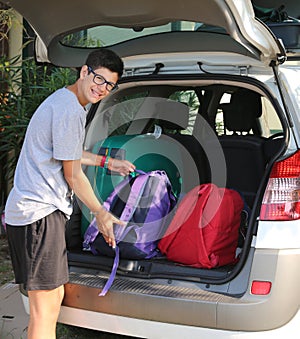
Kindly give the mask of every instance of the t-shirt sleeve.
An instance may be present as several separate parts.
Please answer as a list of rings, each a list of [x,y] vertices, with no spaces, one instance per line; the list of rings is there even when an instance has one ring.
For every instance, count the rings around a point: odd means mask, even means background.
[[[53,157],[58,160],[76,160],[81,159],[82,155],[83,143],[84,139],[85,127],[85,119],[81,111],[77,109],[67,108],[63,107],[58,113],[57,111],[53,116],[52,127],[53,149]]]

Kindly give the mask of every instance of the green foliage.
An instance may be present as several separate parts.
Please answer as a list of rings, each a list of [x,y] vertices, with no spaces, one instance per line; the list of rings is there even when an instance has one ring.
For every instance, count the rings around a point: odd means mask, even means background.
[[[83,30],[66,36],[62,38],[62,43],[68,46],[77,47],[93,48],[100,47],[104,45],[102,41],[100,39],[96,39],[88,35],[88,30]]]
[[[56,68],[50,65],[37,65],[32,58],[21,61],[20,56],[12,60],[0,59],[0,155],[0,161],[5,164],[4,169],[6,178],[10,180],[13,175],[16,164],[21,148],[29,120],[40,103],[48,96],[57,89],[69,84],[75,81],[77,76],[74,70],[63,68]]]
[[[198,97],[194,90],[188,90],[186,91],[180,91],[173,93],[170,97],[170,99],[184,103],[189,107],[189,120],[187,130],[183,133],[188,134],[192,134],[196,118],[198,114],[198,110],[200,105]]]
[[[123,97],[119,103],[115,107],[112,116],[110,117],[110,121],[108,133],[110,135],[121,135],[126,134],[127,130],[131,123],[134,119],[140,107],[143,103],[145,99],[150,94],[147,92],[141,92],[132,95]]]
[[[15,20],[15,13],[13,9],[11,8],[7,8],[9,9],[0,9],[0,27],[1,25],[0,33],[0,41],[3,39],[8,39],[8,33],[11,28],[14,25],[12,24],[16,24],[17,20]]]

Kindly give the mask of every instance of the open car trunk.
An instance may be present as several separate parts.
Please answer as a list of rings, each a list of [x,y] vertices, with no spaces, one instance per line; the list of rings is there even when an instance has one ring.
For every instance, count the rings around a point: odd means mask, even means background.
[[[165,294],[184,297],[186,292],[179,287],[191,288],[192,297],[203,301],[205,290],[212,297],[211,292],[220,292],[232,298],[240,297],[246,291],[253,253],[251,242],[256,233],[256,223],[262,198],[260,190],[265,185],[272,162],[281,152],[285,146],[284,127],[277,104],[254,79],[244,79],[241,84],[239,76],[218,76],[218,84],[208,75],[173,76],[163,75],[152,80],[145,77],[139,77],[140,85],[136,85],[136,80],[124,79],[124,84],[118,92],[97,107],[92,107],[90,113],[94,117],[87,129],[85,148],[97,154],[102,143],[101,139],[130,136],[134,152],[127,149],[125,158],[140,165],[139,160],[145,154],[158,152],[171,159],[179,173],[181,185],[178,189],[176,181],[178,173],[168,172],[179,197],[186,195],[194,186],[212,182],[219,187],[229,187],[237,190],[245,201],[246,219],[241,214],[241,225],[238,245],[236,249],[237,263],[209,269],[191,267],[171,261],[164,257],[140,260],[121,258],[118,268],[117,275],[111,291],[134,291],[135,285],[144,286],[139,293],[145,294],[154,293],[152,289],[158,281],[163,282],[161,287],[175,284],[174,291]],[[109,276],[113,265],[113,258],[83,251],[82,245],[84,230],[92,219],[85,207],[75,200],[74,212],[67,226],[67,239],[70,270],[70,286],[85,285],[101,290]],[[85,170],[93,187],[100,199],[105,200],[108,194],[107,187],[111,190],[122,178],[112,174],[106,178],[107,185],[102,186],[97,175],[98,168],[89,168]],[[153,134],[156,125],[161,127],[161,134],[155,141],[158,145],[156,151],[152,143],[150,149],[140,143],[140,135],[156,138]],[[164,153],[162,143],[166,137],[170,148]],[[75,298],[68,297],[68,293],[75,292],[67,289],[66,304]],[[243,112],[243,119],[239,119],[233,112]],[[154,169],[161,169],[160,164],[154,161]],[[253,92],[261,104],[253,102]],[[189,108],[183,112],[182,101]],[[173,147],[177,147],[180,151],[176,153]],[[160,103],[165,110],[158,109]],[[232,99],[240,96],[241,100]],[[197,292],[195,286],[201,287]],[[176,105],[180,105],[177,111]]]

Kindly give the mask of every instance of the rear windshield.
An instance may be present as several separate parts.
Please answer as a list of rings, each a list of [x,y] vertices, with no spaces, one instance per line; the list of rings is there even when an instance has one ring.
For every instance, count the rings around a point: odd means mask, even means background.
[[[203,23],[190,22],[186,21],[176,21],[165,25],[149,28],[138,27],[130,28],[120,28],[109,26],[99,26],[75,32],[64,37],[61,41],[62,44],[73,47],[93,48],[109,46],[144,36],[167,32],[177,31],[206,31],[223,32],[222,28],[215,26],[209,26]]]

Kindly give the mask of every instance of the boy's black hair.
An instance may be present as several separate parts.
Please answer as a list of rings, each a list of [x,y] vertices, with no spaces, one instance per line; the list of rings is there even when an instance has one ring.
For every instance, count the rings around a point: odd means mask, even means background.
[[[93,70],[102,67],[109,69],[110,71],[118,73],[118,76],[120,79],[123,73],[124,65],[122,60],[116,53],[109,49],[102,47],[95,50],[89,54],[86,60],[86,65],[90,66]]]

